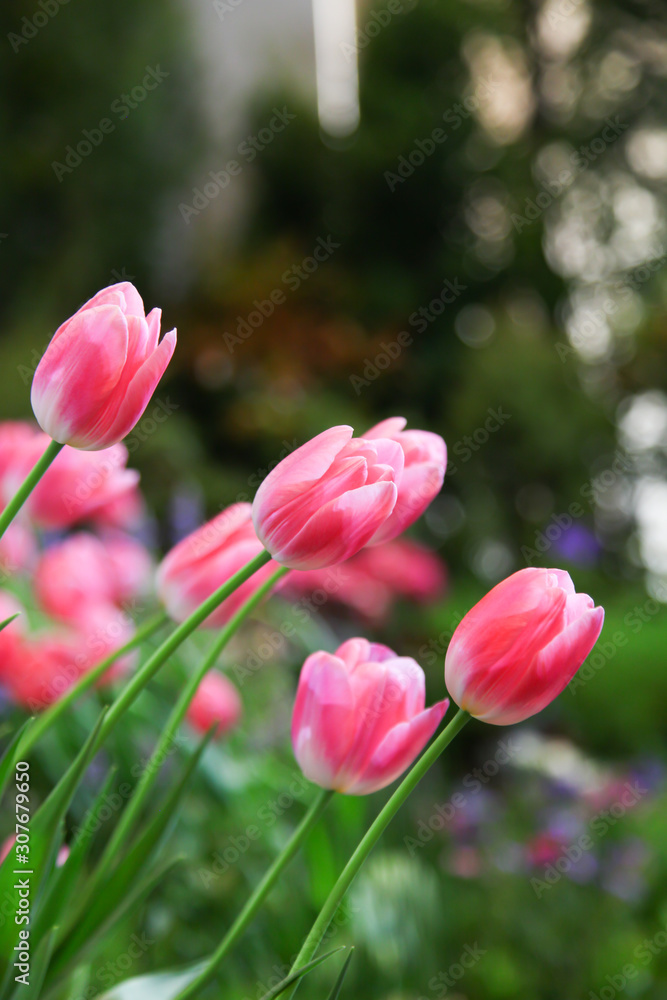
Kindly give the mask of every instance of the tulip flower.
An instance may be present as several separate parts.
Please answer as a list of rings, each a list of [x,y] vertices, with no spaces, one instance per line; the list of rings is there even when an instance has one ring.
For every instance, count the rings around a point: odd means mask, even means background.
[[[102,607],[113,608],[133,599],[146,591],[151,575],[151,561],[144,547],[130,537],[116,536],[106,540],[81,531],[48,548],[41,556],[34,575],[34,588],[37,599],[43,610],[56,619],[66,622],[85,622],[93,610]]]
[[[231,506],[178,543],[165,557],[157,570],[157,592],[173,621],[182,622],[209,597],[252,559],[264,550],[256,536],[251,519],[251,507],[249,503],[239,503]],[[215,628],[224,625],[268,577],[277,569],[269,561],[242,584],[205,619],[202,627]]]
[[[404,469],[398,488],[397,502],[390,516],[381,525],[372,537],[370,544],[378,544],[395,538],[420,517],[441,490],[447,465],[447,452],[444,440],[435,433],[418,430],[404,430],[406,420],[401,417],[393,417],[376,425],[363,435],[364,440],[390,439],[398,443],[404,454]]]
[[[308,657],[302,668],[292,720],[292,740],[295,756],[305,776],[322,787],[356,795],[371,793],[391,783],[412,763],[431,737],[445,714],[449,703],[446,699],[425,710],[425,683],[423,671],[412,658],[398,656],[388,647],[357,638],[348,640],[333,654],[319,651]]]
[[[56,442],[87,450],[105,449],[122,440],[133,428],[143,413],[172,356],[176,343],[176,330],[171,330],[159,344],[161,311],[154,308],[146,317],[142,300],[132,283],[122,282],[101,290],[58,328],[37,367],[32,385],[31,400],[34,413],[42,429]]]
[[[237,725],[242,713],[242,705],[237,689],[226,677],[214,671],[203,678],[187,710],[186,718],[197,732],[205,733],[217,722],[215,737],[219,738]]]
[[[556,569],[526,568],[515,573],[497,585],[469,611],[455,630],[447,651],[445,663],[445,681],[452,700],[473,716],[495,725],[507,725],[522,721],[540,711],[563,691],[590,652],[598,638],[603,625],[604,613],[587,594],[577,594],[568,572]]]
[[[42,711],[63,696],[79,679],[111,654],[126,644],[133,635],[133,627],[126,614],[112,608],[99,607],[89,610],[86,620],[61,632],[50,632],[25,638],[12,662],[11,676],[5,678],[6,687],[15,701],[31,712]],[[107,669],[100,683],[109,683],[128,670],[134,661],[133,655],[129,654],[119,659]]]
[[[403,451],[397,443],[380,437],[372,441],[352,438],[352,429],[347,426],[336,426],[320,434],[285,458],[272,470],[259,487],[252,508],[252,516],[259,539],[277,562],[292,569],[308,570],[332,565],[350,558],[370,540],[393,511],[403,471]]]

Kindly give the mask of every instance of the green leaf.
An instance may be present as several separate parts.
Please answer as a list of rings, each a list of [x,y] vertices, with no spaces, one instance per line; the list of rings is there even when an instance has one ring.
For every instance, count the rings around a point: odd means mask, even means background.
[[[0,623],[0,632],[6,627],[20,615],[20,612],[16,612],[15,614],[6,619]]]
[[[25,721],[21,727],[15,732],[0,761],[0,801],[3,796],[11,776],[14,772],[15,757],[14,754],[17,746],[22,737],[33,724],[34,720],[32,718]]]
[[[98,932],[100,927],[111,924],[110,916],[123,909],[123,899],[146,866],[151,856],[156,852],[186,790],[189,779],[214,732],[213,728],[204,738],[185,766],[179,781],[175,783],[160,808],[130,849],[107,878],[99,886],[94,879],[89,880],[83,907],[79,908],[76,919],[70,922],[67,936],[56,956],[55,966],[58,974],[68,966]]]
[[[347,971],[354,953],[354,947],[351,947],[347,957],[336,982],[329,996],[328,1000],[338,1000]]]
[[[33,953],[32,934],[30,940],[31,950],[29,981],[27,986],[18,982],[10,1000],[39,1000],[42,988],[55,942],[56,931],[54,927],[50,933],[46,935],[35,951]]]
[[[332,956],[346,947],[342,946],[312,960],[304,966],[292,973],[262,997],[261,1000],[272,1000],[284,992],[291,986],[298,982],[304,976]]]
[[[203,962],[183,970],[165,972],[134,977],[126,980],[102,995],[98,1000],[173,1000],[199,975],[203,968]]]
[[[47,887],[44,898],[40,906],[31,936],[31,941],[39,942],[43,934],[58,924],[62,924],[65,911],[71,899],[93,840],[97,818],[99,811],[110,788],[116,771],[114,766],[109,772],[100,792],[86,813],[83,823],[72,844],[68,858],[62,866],[56,870]]]
[[[105,715],[103,710],[95,728],[72,764],[48,797],[26,824],[29,829],[29,864],[25,865],[24,879],[29,879],[30,904],[32,913],[36,915],[41,890],[55,863],[56,856],[62,841],[63,822],[66,812],[92,756],[96,740]],[[11,915],[19,910],[18,880],[22,877],[14,872],[23,866],[17,862],[15,867],[11,862],[17,855],[11,851],[9,856],[0,868],[0,898],[7,902],[5,908]],[[11,918],[0,925],[0,975],[4,984],[0,996],[5,995],[12,970],[11,957],[20,929]]]
[[[68,940],[61,950],[56,953],[49,972],[47,987],[49,991],[66,975],[72,971],[72,966],[80,960],[81,956],[93,946],[109,929],[114,924],[133,908],[158,885],[162,883],[169,871],[183,860],[182,856],[168,860],[157,867],[145,878],[137,882],[124,897],[119,900],[114,908],[103,914],[102,919],[87,935],[83,941],[78,940],[72,947]]]

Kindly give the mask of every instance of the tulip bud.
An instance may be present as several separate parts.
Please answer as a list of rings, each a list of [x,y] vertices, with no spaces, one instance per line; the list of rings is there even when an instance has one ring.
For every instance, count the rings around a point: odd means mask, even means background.
[[[263,551],[252,524],[250,503],[239,503],[231,506],[177,544],[166,556],[158,568],[157,575],[158,594],[171,618],[181,623],[208,598],[251,560]],[[203,623],[204,628],[215,628],[224,625],[277,568],[270,562],[257,571],[225,600],[218,607]]]
[[[348,640],[333,654],[317,652],[308,657],[302,668],[292,720],[292,740],[295,756],[305,776],[322,787],[356,795],[367,794],[385,787],[401,775],[423,749],[444,716],[449,703],[446,699],[425,710],[425,681],[423,671],[412,658],[398,656],[388,647],[357,638]]]
[[[395,442],[380,438],[372,441],[352,438],[352,428],[338,425],[323,432],[281,461],[261,483],[252,507],[252,516],[259,539],[276,561],[293,569],[308,570],[332,565],[349,558],[367,543],[393,511],[403,470],[403,451]]]
[[[445,658],[445,682],[453,700],[473,716],[495,725],[507,725],[522,721],[540,711],[563,691],[590,652],[598,638],[603,625],[604,613],[587,594],[577,594],[568,572],[556,569],[526,568],[515,573],[497,585],[467,613],[454,632]]]
[[[86,450],[100,450],[121,441],[133,428],[143,413],[172,356],[176,343],[176,330],[169,331],[159,344],[161,312],[155,308],[146,316],[141,298],[131,282],[121,282],[100,291],[57,329],[36,370],[32,385],[31,400],[34,413],[42,429],[55,441]]]
[[[215,734],[218,739],[237,725],[243,711],[237,688],[224,676],[214,671],[205,676],[199,686],[187,710],[186,717],[195,730],[204,734],[217,722]]]

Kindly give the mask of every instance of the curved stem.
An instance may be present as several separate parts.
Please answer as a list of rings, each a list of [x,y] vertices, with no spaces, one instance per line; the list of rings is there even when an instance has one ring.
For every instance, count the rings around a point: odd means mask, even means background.
[[[311,830],[317,822],[334,794],[331,790],[322,789],[311,805],[308,811],[288,842],[255,889],[245,906],[197,978],[178,994],[175,1000],[185,1000],[194,996],[211,981],[224,957],[251,922],[280,875],[297,852]]]
[[[0,514],[0,539],[39,481],[65,445],[52,440],[40,458],[30,471],[17,491]]]
[[[225,646],[244,621],[270,591],[278,580],[289,570],[282,566],[259,587],[234,615],[216,638],[199,666],[189,679],[173,709],[148,763],[145,768],[129,802],[120,819],[108,843],[95,874],[95,882],[101,881],[119,850],[127,840],[164,762],[169,755],[171,745],[186,714],[188,708],[203,678],[215,664]]]
[[[20,761],[57,719],[84,693],[121,657],[134,649],[155,632],[168,620],[165,612],[160,612],[143,624],[126,644],[108,656],[84,675],[59,699],[55,702],[38,717],[18,745],[16,751],[16,759]]]
[[[375,845],[393,817],[414,788],[447,746],[470,719],[470,715],[460,708],[455,716],[422,755],[387,802],[358,845],[332,889],[293,965],[291,973],[307,964],[317,951],[323,937],[345,894]]]

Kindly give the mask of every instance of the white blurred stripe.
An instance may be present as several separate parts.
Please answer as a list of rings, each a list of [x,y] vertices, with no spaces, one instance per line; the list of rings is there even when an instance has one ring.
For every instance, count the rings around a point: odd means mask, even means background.
[[[332,136],[347,136],[356,130],[360,119],[359,103],[355,0],[313,0],[313,11],[316,65],[318,112],[321,128]]]

